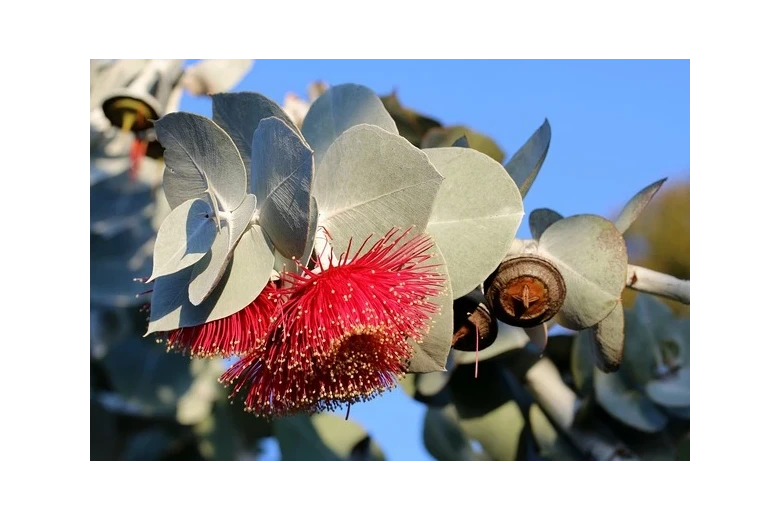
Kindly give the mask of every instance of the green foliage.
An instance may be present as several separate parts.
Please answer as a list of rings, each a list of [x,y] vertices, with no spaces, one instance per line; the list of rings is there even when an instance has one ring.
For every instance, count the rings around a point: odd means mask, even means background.
[[[427,405],[421,440],[437,460],[690,460],[690,321],[677,316],[657,298],[641,294],[630,306],[623,301],[628,259],[623,235],[662,236],[644,222],[664,179],[638,192],[612,222],[596,215],[563,216],[549,209],[536,209],[529,215],[534,251],[552,261],[565,279],[568,294],[555,321],[577,332],[547,338],[547,324],[529,331],[500,322],[496,342],[475,352],[451,351],[454,299],[482,286],[515,244],[514,237],[525,211],[523,202],[549,151],[552,129],[547,119],[509,160],[491,138],[463,126],[448,126],[401,105],[395,93],[381,98],[360,84],[336,85],[317,96],[298,129],[286,111],[260,93],[221,93],[241,78],[247,64],[209,60],[181,75],[159,76],[174,81],[159,92],[185,88],[197,95],[211,94],[214,119],[178,112],[169,101],[140,90],[149,60],[121,60],[115,65],[93,63],[90,107],[97,110],[120,91],[160,110],[152,133],[125,133],[110,125],[118,123],[93,111],[91,134],[91,459],[96,460],[230,460],[258,458],[261,439],[275,437],[283,460],[386,460],[377,440],[360,425],[332,412],[263,420],[228,402],[227,392],[216,380],[226,367],[222,360],[192,359],[166,350],[159,333],[223,318],[247,306],[292,257],[307,263],[320,225],[334,237],[330,244],[336,254],[345,251],[350,240],[383,235],[391,228],[426,230],[436,239],[431,260],[448,281],[446,291],[433,301],[442,308],[421,344],[417,344],[401,385],[410,398]],[[164,150],[164,162],[145,156],[132,171],[128,156],[133,140],[158,139]],[[149,286],[133,279],[148,277]],[[168,68],[182,67],[177,59]]]

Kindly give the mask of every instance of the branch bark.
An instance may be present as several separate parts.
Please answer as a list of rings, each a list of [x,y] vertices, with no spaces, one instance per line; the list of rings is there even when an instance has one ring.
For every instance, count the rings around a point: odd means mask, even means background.
[[[682,280],[667,274],[661,273],[642,267],[628,264],[626,287],[643,292],[672,299],[690,306],[690,280]]]

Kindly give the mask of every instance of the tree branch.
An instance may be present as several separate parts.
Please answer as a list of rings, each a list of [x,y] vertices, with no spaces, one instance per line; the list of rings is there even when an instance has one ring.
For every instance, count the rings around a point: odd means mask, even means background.
[[[690,280],[682,280],[667,274],[661,273],[642,267],[628,264],[626,287],[639,291],[672,299],[690,306]]]

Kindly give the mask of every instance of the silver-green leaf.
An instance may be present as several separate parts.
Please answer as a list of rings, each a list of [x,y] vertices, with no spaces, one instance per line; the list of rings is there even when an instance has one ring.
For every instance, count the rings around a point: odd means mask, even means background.
[[[260,121],[254,134],[252,146],[252,155],[250,181],[250,191],[256,195],[261,208],[260,224],[268,234],[275,247],[287,258],[301,258],[307,246],[314,238],[309,236],[312,227],[311,222],[317,218],[316,213],[312,213],[311,183],[313,172],[313,152],[296,132],[280,119],[276,117],[270,117]]]
[[[231,255],[239,240],[253,216],[256,208],[256,197],[252,194],[247,194],[244,200],[236,210],[231,212],[225,220],[220,219],[220,230],[213,242],[208,255],[195,265],[189,287],[189,294],[190,302],[194,305],[200,305],[209,295],[216,286],[225,271]]]
[[[537,175],[543,164],[550,146],[551,136],[551,129],[548,121],[547,118],[528,140],[512,157],[506,165],[506,169],[519,188],[522,198],[526,196]]]
[[[418,150],[405,139],[373,125],[358,125],[344,132],[331,145],[314,178],[312,194],[316,198],[320,215],[320,223],[332,238],[332,245],[335,255],[345,251],[351,239],[360,243],[371,235],[378,239],[393,228],[405,229],[414,226],[420,231],[426,228],[437,193],[443,179],[422,151]]]
[[[545,208],[540,208],[532,211],[529,216],[529,226],[533,238],[538,241],[541,236],[548,227],[555,222],[564,218],[563,216],[553,210]]]
[[[276,117],[282,120],[297,132],[297,128],[283,109],[272,100],[258,93],[245,92],[237,93],[220,93],[212,96],[212,109],[214,122],[226,131],[233,141],[238,149],[247,172],[250,172],[251,162],[253,137],[260,121],[268,117]]]
[[[624,310],[621,302],[619,303],[607,317],[592,328],[594,339],[594,358],[596,367],[603,372],[608,373],[614,372],[618,370],[622,361],[624,346]]]
[[[181,112],[174,112],[166,115],[154,123],[158,139],[164,148],[164,159],[166,167],[163,178],[163,186],[167,200],[172,210],[189,199],[200,198],[209,202],[215,211],[234,211],[244,199],[247,182],[247,173],[236,146],[226,132],[210,119],[199,115]]]
[[[504,257],[513,241],[524,214],[522,198],[515,184],[500,164],[481,152],[468,148],[450,147],[424,150],[433,165],[444,178],[435,200],[426,231],[434,237],[444,256],[451,279],[454,298],[459,298],[472,290],[493,272]]]
[[[631,225],[639,216],[644,209],[667,179],[664,178],[646,187],[635,195],[624,207],[619,215],[615,220],[615,226],[621,233],[625,233]]]
[[[428,452],[439,461],[454,461],[485,460],[484,456],[475,452],[468,438],[455,420],[441,410],[431,407],[427,407],[423,424],[423,443]]]
[[[439,313],[432,317],[430,328],[428,333],[420,344],[414,344],[414,352],[407,371],[411,373],[420,372],[432,372],[445,370],[448,356],[451,348],[453,329],[453,299],[446,265],[442,260],[442,254],[435,244],[433,248],[435,254],[428,261],[431,265],[436,265],[436,271],[446,279],[445,286],[438,296],[429,300],[440,308]]]
[[[318,168],[331,144],[344,132],[354,126],[361,124],[369,124],[377,126],[393,134],[398,135],[397,126],[379,98],[370,88],[355,84],[343,84],[331,87],[315,100],[309,109],[302,125],[302,133],[309,145],[314,151],[315,164]]]
[[[655,404],[639,391],[628,386],[620,373],[606,374],[595,370],[594,375],[595,392],[598,403],[611,415],[622,422],[638,430],[651,433],[660,431],[667,425],[668,419]]]
[[[690,406],[690,367],[683,367],[678,370],[660,379],[656,379],[649,382],[646,386],[646,391],[649,398],[654,402],[665,407],[682,408]]]
[[[153,271],[147,282],[150,282],[160,276],[171,274],[196,263],[209,251],[217,234],[216,228],[213,221],[208,218],[211,211],[209,204],[200,199],[190,199],[177,207],[167,216],[160,227],[155,243],[153,257]]]
[[[557,318],[563,327],[579,330],[590,327],[603,320],[616,306],[624,289],[627,269],[627,256],[626,245],[622,235],[608,219],[594,215],[577,215],[562,219],[550,225],[539,239],[539,253],[549,258],[559,270],[566,284],[567,294]]]
[[[662,348],[662,339],[666,334],[675,332],[678,325],[671,309],[658,298],[644,293],[638,293],[633,306],[626,314],[625,322],[626,343],[623,364],[623,371],[638,385],[644,385],[655,378],[657,371],[663,363]]]
[[[269,280],[274,260],[271,246],[258,225],[252,225],[239,240],[227,268],[218,285],[205,301],[198,306],[192,305],[188,297],[188,285],[195,266],[192,266],[173,274],[161,277],[155,280],[152,295],[149,326],[147,334],[202,324],[229,316],[241,310],[255,300]]]

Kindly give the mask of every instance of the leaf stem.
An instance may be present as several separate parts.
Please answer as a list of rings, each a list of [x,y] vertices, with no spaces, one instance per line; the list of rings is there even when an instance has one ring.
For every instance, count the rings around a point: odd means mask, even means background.
[[[626,287],[643,292],[672,299],[690,306],[690,280],[682,280],[670,275],[658,272],[639,266],[628,264]]]

